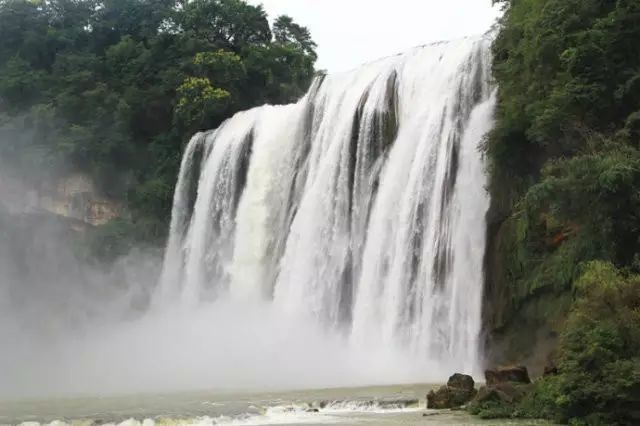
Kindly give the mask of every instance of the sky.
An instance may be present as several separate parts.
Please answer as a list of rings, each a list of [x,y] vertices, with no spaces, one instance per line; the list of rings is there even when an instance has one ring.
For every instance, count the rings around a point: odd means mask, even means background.
[[[283,14],[293,17],[296,22],[309,28],[318,46],[319,59],[316,68],[336,72],[345,71],[356,67],[364,63],[401,52],[413,47],[437,41],[454,39],[469,35],[481,34],[488,30],[498,15],[499,9],[491,6],[491,0],[248,0],[253,4],[263,4],[271,19]]]

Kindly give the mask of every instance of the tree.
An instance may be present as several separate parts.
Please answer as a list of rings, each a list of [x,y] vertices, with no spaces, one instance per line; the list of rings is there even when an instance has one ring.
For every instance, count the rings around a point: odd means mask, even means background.
[[[19,165],[37,168],[39,179],[50,179],[51,175],[73,169],[90,174],[102,190],[125,204],[134,223],[150,231],[136,233],[161,245],[165,232],[182,148],[193,132],[216,127],[233,113],[264,103],[290,102],[303,95],[313,78],[315,58],[314,44],[303,28],[291,21],[287,25],[303,37],[304,45],[289,37],[286,42],[274,40],[267,16],[262,6],[252,6],[241,0],[56,0],[0,0],[0,133],[20,136],[3,145],[0,151],[2,166],[17,169]]]
[[[291,17],[283,15],[276,19],[273,30],[275,39],[278,43],[285,45],[292,45],[310,57],[314,62],[317,58],[315,51],[317,45],[312,39],[311,35],[308,29],[295,23]]]
[[[204,39],[215,48],[231,50],[237,52],[250,45],[267,45],[271,42],[272,36],[266,14],[262,6],[251,6],[240,0],[194,0],[184,4],[183,10],[176,15],[176,20],[180,28],[187,33],[193,33],[195,37]]]
[[[175,110],[176,120],[182,123],[185,127],[198,128],[207,127],[208,117],[216,117],[225,111],[231,94],[224,89],[214,88],[210,80],[206,78],[188,77],[178,89],[179,100]]]

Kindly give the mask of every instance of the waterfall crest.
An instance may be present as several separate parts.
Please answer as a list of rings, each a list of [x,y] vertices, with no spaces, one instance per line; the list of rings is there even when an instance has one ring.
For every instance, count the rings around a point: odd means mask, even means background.
[[[380,352],[399,349],[440,366],[472,372],[477,368],[481,318],[482,264],[485,247],[485,215],[490,202],[484,188],[486,179],[480,143],[491,126],[495,101],[490,79],[490,37],[486,36],[424,46],[341,74],[318,77],[307,94],[296,105],[264,106],[235,115],[216,130],[195,135],[186,148],[175,193],[170,234],[157,303],[201,304],[205,301],[231,299],[235,305],[248,300],[266,300],[284,316],[312,318],[331,333],[344,336],[350,346]]]

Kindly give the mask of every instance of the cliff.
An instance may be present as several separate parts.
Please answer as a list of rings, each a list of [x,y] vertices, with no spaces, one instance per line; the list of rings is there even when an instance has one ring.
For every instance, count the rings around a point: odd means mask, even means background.
[[[13,215],[30,214],[48,214],[67,219],[75,230],[84,230],[88,226],[101,226],[123,215],[124,209],[122,204],[105,196],[98,191],[94,182],[89,176],[81,173],[70,173],[52,181],[32,183],[6,173],[0,173],[0,203],[5,211]]]

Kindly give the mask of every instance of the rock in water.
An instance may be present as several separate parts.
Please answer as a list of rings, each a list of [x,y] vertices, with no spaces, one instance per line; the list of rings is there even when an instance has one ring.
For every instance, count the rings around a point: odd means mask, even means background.
[[[475,389],[475,382],[471,376],[456,373],[449,378],[446,386],[442,386],[436,391],[431,390],[427,396],[427,408],[434,409],[443,409],[459,407],[467,403],[473,399],[477,392]]]
[[[474,380],[471,376],[458,373],[456,373],[450,377],[446,385],[451,388],[462,389],[462,390],[473,391],[475,384]]]
[[[524,366],[512,366],[508,367],[499,367],[496,369],[489,369],[485,371],[486,386],[492,386],[501,383],[509,382],[529,384],[531,381],[528,374],[527,368]]]
[[[436,391],[431,390],[427,395],[427,409],[442,409],[451,408],[451,396],[449,392],[449,388],[446,386],[442,386]]]

